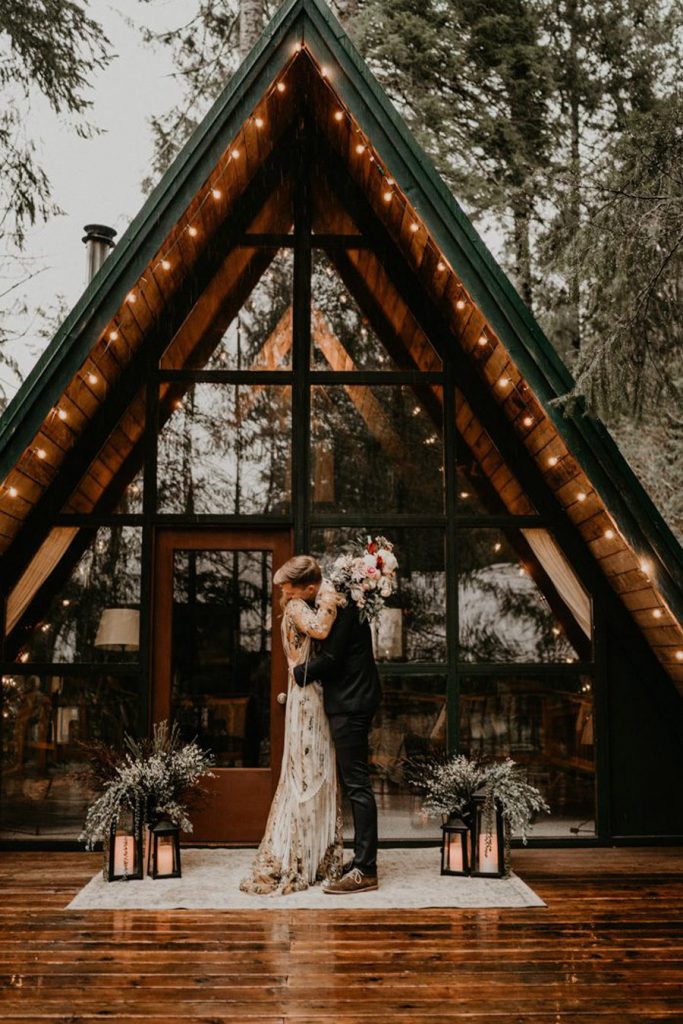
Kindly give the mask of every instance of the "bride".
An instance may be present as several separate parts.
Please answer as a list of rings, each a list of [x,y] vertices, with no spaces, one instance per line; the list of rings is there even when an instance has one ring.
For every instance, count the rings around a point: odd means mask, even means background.
[[[321,684],[316,682],[302,687],[295,684],[292,673],[295,666],[307,663],[312,640],[326,638],[335,620],[338,606],[347,601],[322,574],[319,564],[307,554],[289,559],[275,574],[274,583],[282,588],[282,639],[288,663],[288,681],[283,758],[280,777],[269,814],[264,835],[256,854],[250,875],[241,882],[240,889],[247,893],[282,895],[304,889],[318,880],[341,877],[342,864],[342,821],[337,799],[336,759],[328,720],[324,710]],[[317,597],[316,607],[308,604]]]

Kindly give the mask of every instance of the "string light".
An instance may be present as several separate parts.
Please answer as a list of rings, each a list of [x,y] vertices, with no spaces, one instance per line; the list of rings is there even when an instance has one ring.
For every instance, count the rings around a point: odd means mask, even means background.
[[[58,411],[58,416],[60,420],[65,421],[68,417],[66,410],[60,408]]]
[[[549,466],[556,466],[559,460],[557,456],[550,456],[547,461]]]
[[[134,303],[137,301],[137,297],[134,291],[130,291],[126,297],[126,301],[130,303]]]
[[[89,372],[87,378],[88,382],[92,385],[96,384],[98,382],[98,378],[96,374],[92,372]]]
[[[651,569],[651,565],[649,561],[643,558],[640,562],[640,568],[642,572],[646,575],[648,575]]]
[[[392,186],[395,184],[395,180],[391,177],[386,178],[386,182],[388,186]]]
[[[615,531],[610,528],[607,528],[604,532],[604,537],[607,539],[613,539],[615,535]]]
[[[239,159],[239,158],[241,154],[239,149],[236,148],[231,151],[231,156],[235,159]]]
[[[211,193],[213,198],[217,200],[221,199],[222,195],[223,194],[221,190],[217,188],[213,188]]]
[[[499,386],[503,387],[507,387],[510,383],[510,379],[509,378],[504,376],[500,378],[498,382]]]
[[[683,650],[677,650],[675,653],[675,659],[679,661],[683,661]]]
[[[365,151],[365,145],[361,143],[358,143],[355,148],[356,153],[360,155],[361,154]]]
[[[502,548],[502,546],[501,542],[496,542],[494,545],[494,550],[495,552],[499,552]]]
[[[416,233],[419,229],[419,224],[416,222],[412,222],[410,226],[410,231],[414,233]]]
[[[478,343],[482,347],[487,345],[488,341],[487,336],[483,334],[479,336]]]
[[[110,341],[115,341],[118,339],[119,335],[117,330],[113,329],[109,332],[109,337]]]
[[[661,618],[662,616],[662,610],[656,607],[653,611],[653,616],[656,618]]]
[[[470,493],[466,491],[463,491],[459,492],[459,497],[462,499],[467,499],[470,497]]]
[[[39,449],[36,449],[36,455],[37,455],[39,459],[44,460],[46,457],[46,453],[45,449],[41,448],[37,448]]]
[[[278,82],[276,87],[278,92],[283,93],[284,93],[286,87],[284,83],[285,82]]]
[[[328,69],[326,66],[322,66],[320,70],[321,75],[324,79],[328,77]]]
[[[456,310],[462,311],[465,309],[467,304],[465,299],[461,297],[456,302]]]
[[[529,415],[528,415],[524,417],[523,422],[524,426],[529,427],[533,424],[533,417]]]
[[[383,193],[383,199],[385,203],[390,203],[393,197],[393,193],[388,190]]]
[[[339,122],[343,121],[344,115],[344,114],[342,110],[337,110],[334,115],[335,120]]]
[[[14,498],[18,495],[18,491],[16,487],[12,485],[8,487],[8,490],[9,496]]]
[[[171,264],[169,260],[168,259],[164,259],[160,262],[162,267],[165,271],[169,271],[171,268]]]
[[[576,497],[579,502],[581,502],[585,501],[587,496],[585,492],[581,491],[579,492],[578,492]]]
[[[198,234],[198,230],[194,225],[190,225],[187,230],[188,230],[189,235],[192,237],[196,237]]]
[[[436,268],[438,272],[442,272],[446,270],[446,266],[444,262],[440,260],[437,264],[437,268]]]

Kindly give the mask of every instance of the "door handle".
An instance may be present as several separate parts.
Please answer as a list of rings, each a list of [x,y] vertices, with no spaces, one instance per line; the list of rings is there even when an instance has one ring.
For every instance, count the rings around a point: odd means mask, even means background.
[[[286,704],[287,698],[287,694],[284,692],[280,692],[277,696],[277,702],[282,705]]]

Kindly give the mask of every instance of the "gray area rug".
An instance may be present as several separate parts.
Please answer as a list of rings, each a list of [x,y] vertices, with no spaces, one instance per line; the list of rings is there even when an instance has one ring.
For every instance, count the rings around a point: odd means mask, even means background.
[[[254,851],[241,849],[190,849],[182,851],[182,879],[144,880],[106,883],[100,872],[90,880],[69,904],[67,909],[139,909],[162,910],[180,909],[273,910],[313,909],[331,911],[338,909],[471,908],[541,907],[546,905],[516,874],[505,879],[440,876],[440,849],[433,847],[410,849],[384,849],[379,851],[378,866],[380,886],[377,891],[337,897],[323,893],[320,884],[286,896],[253,896],[239,891],[240,880],[248,873]]]

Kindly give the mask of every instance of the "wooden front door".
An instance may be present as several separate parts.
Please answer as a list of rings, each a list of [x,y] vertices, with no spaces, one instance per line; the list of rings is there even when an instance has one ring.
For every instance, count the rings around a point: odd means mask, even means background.
[[[284,727],[284,705],[277,700],[287,687],[287,669],[279,631],[279,611],[274,602],[273,571],[290,556],[290,532],[241,531],[209,528],[158,529],[155,547],[155,585],[153,627],[153,720],[178,721],[183,737],[212,750],[216,759],[215,778],[205,783],[210,793],[192,813],[193,841],[244,842],[260,839],[280,769]]]

